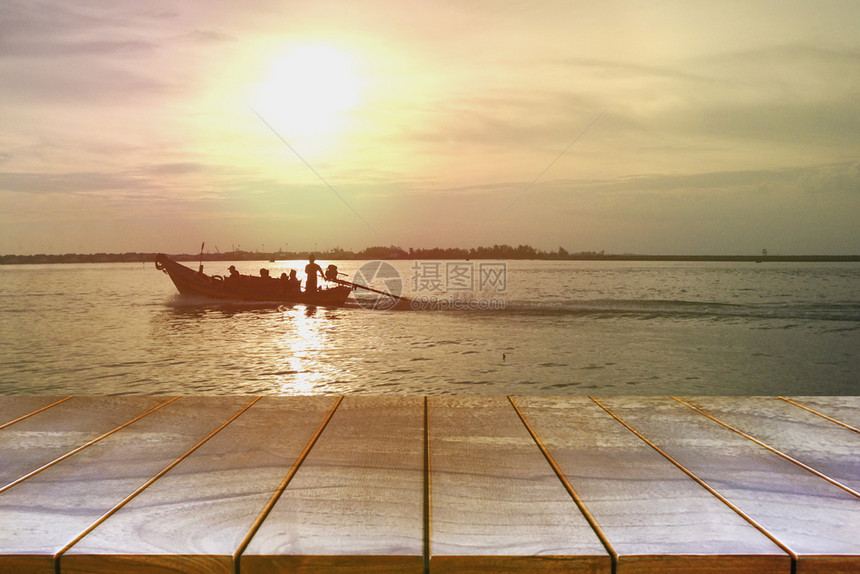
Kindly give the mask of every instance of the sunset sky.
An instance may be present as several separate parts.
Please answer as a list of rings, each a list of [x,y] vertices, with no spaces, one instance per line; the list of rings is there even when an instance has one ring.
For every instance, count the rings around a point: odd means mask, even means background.
[[[181,0],[3,1],[0,11],[0,254],[143,252],[194,253],[205,240],[208,250],[359,249],[373,245],[462,247],[523,243],[549,250],[663,254],[860,254],[860,2],[850,1],[486,1]]]

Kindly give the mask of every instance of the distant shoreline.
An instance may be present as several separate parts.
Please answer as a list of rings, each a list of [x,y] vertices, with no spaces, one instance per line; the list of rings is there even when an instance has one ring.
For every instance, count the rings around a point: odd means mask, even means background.
[[[408,251],[400,250],[384,253],[379,248],[356,253],[339,250],[315,253],[317,259],[325,260],[512,260],[590,261],[743,262],[761,263],[772,262],[860,262],[860,255],[660,255],[548,252],[507,252],[503,250],[496,253],[455,249],[413,250]],[[0,255],[0,265],[53,264],[154,262],[156,253],[134,253],[117,254],[99,253],[95,254],[31,255]],[[248,252],[229,252],[225,253],[203,253],[202,261],[257,261],[302,260],[307,259],[308,253],[282,252],[270,253]],[[177,254],[169,256],[178,261],[201,261],[201,254]]]

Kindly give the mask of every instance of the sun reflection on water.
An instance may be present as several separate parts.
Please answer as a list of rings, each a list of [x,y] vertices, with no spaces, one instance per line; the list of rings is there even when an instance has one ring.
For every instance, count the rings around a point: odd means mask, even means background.
[[[298,306],[285,306],[280,309],[286,321],[291,327],[277,342],[277,349],[283,361],[274,385],[278,392],[284,394],[318,394],[324,385],[331,380],[331,374],[323,366],[319,359],[328,343],[326,328],[330,320],[320,314],[325,312],[314,307]]]

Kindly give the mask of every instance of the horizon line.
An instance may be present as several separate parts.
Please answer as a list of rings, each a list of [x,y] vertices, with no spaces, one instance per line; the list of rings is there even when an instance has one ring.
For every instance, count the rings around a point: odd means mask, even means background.
[[[562,248],[551,251],[545,251],[526,245],[515,247],[508,245],[497,245],[492,247],[464,248],[431,248],[369,247],[359,251],[352,251],[339,248],[310,251],[286,251],[282,250],[267,252],[238,250],[225,252],[185,253],[169,254],[171,258],[178,260],[226,261],[231,260],[252,261],[303,260],[311,254],[318,258],[341,260],[377,260],[443,259],[447,258],[468,259],[551,260],[640,261],[716,261],[851,262],[860,261],[860,254],[841,255],[837,254],[659,254],[637,253],[611,253],[591,251],[570,252]],[[87,263],[146,262],[153,261],[158,252],[132,252],[114,252],[47,254],[43,253],[26,255],[12,254],[0,254],[0,265],[17,264],[60,263]]]

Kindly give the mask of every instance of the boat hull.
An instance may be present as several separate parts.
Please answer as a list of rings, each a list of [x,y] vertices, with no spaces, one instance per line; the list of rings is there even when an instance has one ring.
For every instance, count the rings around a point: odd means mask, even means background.
[[[288,289],[284,280],[243,275],[237,278],[225,278],[218,275],[208,275],[194,270],[174,261],[164,254],[158,254],[155,259],[156,268],[165,272],[173,282],[180,294],[234,301],[250,301],[290,303],[324,306],[340,306],[345,304],[352,290],[350,287],[341,285],[329,288],[321,289],[315,293],[310,293]]]

